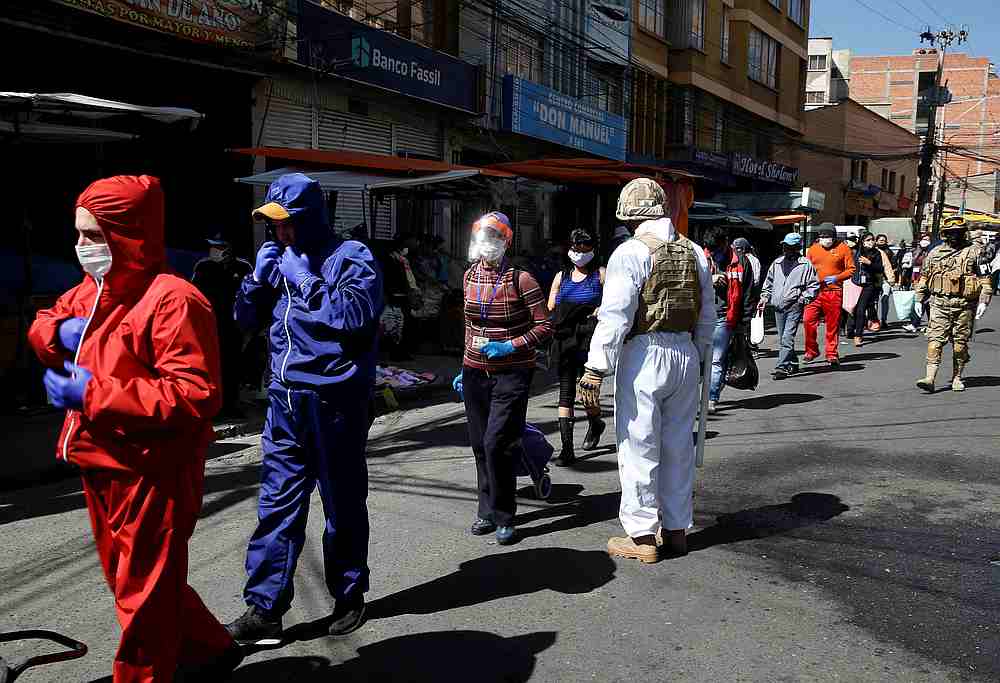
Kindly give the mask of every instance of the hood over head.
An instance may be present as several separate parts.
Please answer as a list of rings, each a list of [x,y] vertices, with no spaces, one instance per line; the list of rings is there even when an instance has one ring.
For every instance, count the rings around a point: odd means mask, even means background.
[[[300,251],[309,252],[323,246],[333,239],[334,235],[330,229],[325,198],[319,182],[302,173],[290,173],[281,176],[269,186],[264,204],[253,212],[254,218],[278,220],[291,218],[295,228],[295,245]]]
[[[148,175],[136,176],[116,176],[95,181],[79,196],[76,206],[87,210],[93,215],[103,232],[112,254],[112,265],[107,277],[116,281],[129,275],[151,277],[164,271],[166,264],[166,253],[164,237],[164,196],[159,179]]]

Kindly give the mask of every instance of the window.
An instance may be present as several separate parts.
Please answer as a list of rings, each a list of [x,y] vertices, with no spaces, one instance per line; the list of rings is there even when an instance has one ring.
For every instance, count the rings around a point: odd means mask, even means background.
[[[883,169],[881,173],[881,181],[880,186],[884,191],[888,186],[889,182],[888,177],[889,179],[889,173],[887,169]]]
[[[715,112],[714,137],[713,144],[713,151],[717,153],[723,153],[725,150],[725,141],[724,112],[720,105],[718,109]]]
[[[810,71],[826,71],[827,65],[827,55],[809,55],[809,65],[808,67]]]
[[[778,73],[778,64],[780,52],[780,46],[778,42],[755,28],[751,28],[749,35],[748,58],[748,76],[752,79],[764,84],[773,89],[777,89]]]
[[[820,104],[825,103],[825,92],[821,91],[806,91],[806,103],[811,104]]]
[[[590,103],[597,108],[608,112],[621,115],[623,111],[623,82],[621,78],[614,78],[602,73],[591,73],[591,84],[587,94],[591,96]]]
[[[770,4],[774,7],[780,11],[781,11],[781,0],[769,0]]]
[[[665,11],[664,6],[665,0],[639,0],[639,23],[642,28],[660,37],[665,37]]]
[[[722,19],[721,46],[721,61],[728,64],[730,56],[730,10],[727,6],[723,6]]]
[[[868,181],[868,161],[862,161],[860,171],[860,180],[865,183],[869,182]]]
[[[855,160],[851,160],[851,166],[850,177],[851,181],[860,180],[860,164],[858,160],[854,159]]]
[[[907,193],[906,176],[904,175],[900,177],[899,188],[899,194],[902,196],[908,196]]]
[[[704,50],[705,34],[705,29],[706,0],[690,0],[691,4],[691,23],[690,30],[689,47],[700,50]]]
[[[800,26],[804,27],[804,14],[805,16],[804,8],[805,0],[789,0],[788,13],[789,18],[791,19]]]
[[[896,192],[896,172],[893,171],[889,173],[888,184],[888,190],[891,194]]]
[[[689,146],[694,144],[694,98],[693,93],[689,90],[685,90],[683,97],[683,124],[684,128],[683,135],[683,140],[684,144]]]
[[[534,35],[529,31],[508,24],[503,27],[503,42],[499,45],[500,59],[500,67],[503,72],[538,83],[542,83],[543,75],[543,58],[544,52],[542,39]]]

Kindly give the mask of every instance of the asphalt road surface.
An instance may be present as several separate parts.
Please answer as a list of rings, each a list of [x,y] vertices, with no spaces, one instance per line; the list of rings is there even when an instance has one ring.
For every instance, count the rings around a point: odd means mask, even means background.
[[[792,681],[971,681],[1000,679],[1000,567],[1000,533],[997,529],[1000,366],[1000,307],[994,306],[976,334],[965,393],[922,394],[912,384],[923,372],[925,339],[894,330],[879,334],[861,349],[842,345],[843,367],[809,366],[805,374],[777,383],[766,376],[774,357],[759,360],[764,379],[756,392],[727,391],[708,428],[710,438],[695,492],[696,524],[688,557],[652,565],[609,559],[604,548],[609,536],[619,534],[617,456],[606,446],[571,469],[552,469],[556,488],[550,502],[521,498],[518,523],[523,539],[509,548],[467,533],[475,512],[473,467],[461,405],[451,401],[385,416],[373,427],[369,455],[372,583],[367,626],[343,640],[315,636],[309,625],[331,611],[321,563],[322,508],[317,494],[313,501],[309,540],[298,569],[295,602],[285,621],[290,643],[248,657],[233,681]],[[118,634],[111,598],[101,577],[79,485],[68,481],[0,495],[0,630],[48,626],[79,638],[91,647],[85,659],[33,670],[23,681],[108,681]],[[219,443],[212,448],[204,510],[192,544],[190,581],[224,622],[241,614],[244,546],[254,525],[259,453],[255,438]],[[558,443],[555,387],[540,380],[528,417]],[[36,644],[0,644],[0,656],[17,656]],[[948,350],[941,385],[951,377]]]

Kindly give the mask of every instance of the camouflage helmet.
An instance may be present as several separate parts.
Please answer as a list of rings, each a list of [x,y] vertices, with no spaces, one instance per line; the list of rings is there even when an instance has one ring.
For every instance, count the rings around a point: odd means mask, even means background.
[[[621,191],[617,206],[616,215],[617,219],[630,221],[661,218],[665,215],[666,194],[661,186],[654,180],[650,178],[641,177],[631,180]]]
[[[965,218],[961,216],[950,216],[943,220],[940,229],[942,233],[949,231],[963,231],[968,230]]]

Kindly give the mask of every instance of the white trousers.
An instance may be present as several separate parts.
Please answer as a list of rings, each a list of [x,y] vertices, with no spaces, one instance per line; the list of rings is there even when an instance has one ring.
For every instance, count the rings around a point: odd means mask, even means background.
[[[622,492],[620,510],[620,519],[626,533],[632,537],[654,534],[660,526],[667,530],[688,529],[693,523],[693,488],[695,472],[695,448],[692,434],[699,403],[699,356],[689,334],[656,333],[637,336],[623,346],[617,370],[615,392],[615,421]]]

